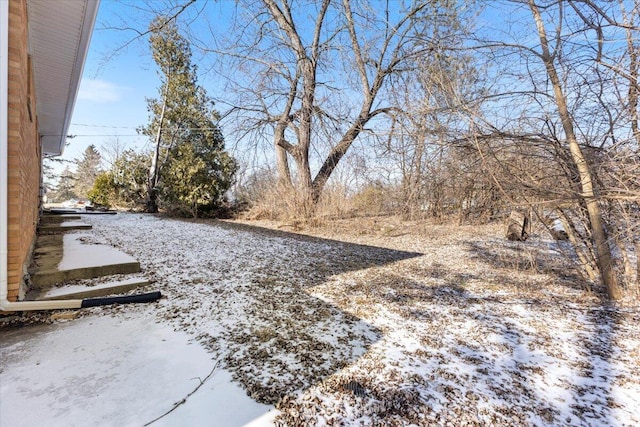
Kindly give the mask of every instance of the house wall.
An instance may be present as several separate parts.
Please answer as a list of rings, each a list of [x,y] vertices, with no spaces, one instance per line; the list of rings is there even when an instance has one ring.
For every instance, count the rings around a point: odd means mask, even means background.
[[[26,291],[24,277],[31,259],[32,249],[35,241],[40,199],[41,153],[36,119],[33,80],[28,52],[27,9],[26,0],[9,0],[8,78],[8,238],[8,300],[13,301],[23,298]]]

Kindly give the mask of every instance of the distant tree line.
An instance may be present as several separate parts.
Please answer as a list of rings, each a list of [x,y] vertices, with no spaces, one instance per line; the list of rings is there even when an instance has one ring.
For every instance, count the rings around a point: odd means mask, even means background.
[[[89,194],[97,177],[102,171],[102,158],[100,153],[93,144],[87,147],[83,153],[82,158],[76,159],[71,163],[76,164],[73,170],[68,162],[63,170],[57,178],[57,184],[52,184],[55,179],[51,162],[56,162],[55,158],[49,159],[45,159],[44,166],[44,173],[49,183],[47,186],[47,199],[51,201],[62,202],[73,200],[85,201],[89,199]]]

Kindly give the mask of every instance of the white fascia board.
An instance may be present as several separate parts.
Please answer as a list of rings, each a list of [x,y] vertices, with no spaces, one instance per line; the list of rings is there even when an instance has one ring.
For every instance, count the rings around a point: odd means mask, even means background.
[[[78,53],[73,71],[69,94],[66,105],[65,118],[63,126],[62,136],[60,140],[60,155],[64,150],[65,144],[77,96],[90,43],[94,27],[100,0],[87,0],[80,40],[78,48]]]
[[[99,5],[99,0],[27,0],[29,15],[29,51],[32,57],[35,85],[36,113],[39,121],[41,142],[43,154],[59,155],[63,152],[80,84]]]

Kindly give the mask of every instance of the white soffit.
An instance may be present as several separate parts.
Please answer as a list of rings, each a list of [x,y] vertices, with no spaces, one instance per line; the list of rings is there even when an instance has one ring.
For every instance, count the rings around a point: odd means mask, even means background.
[[[37,116],[43,154],[57,155],[62,154],[79,86],[98,7],[99,0],[28,0],[29,49],[32,61],[36,104],[35,112]]]

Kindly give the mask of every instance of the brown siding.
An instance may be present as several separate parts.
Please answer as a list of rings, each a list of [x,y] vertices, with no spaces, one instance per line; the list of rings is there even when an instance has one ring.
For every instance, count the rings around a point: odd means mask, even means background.
[[[24,295],[24,276],[30,260],[38,222],[41,167],[41,154],[35,113],[30,117],[28,105],[35,106],[35,99],[28,99],[34,95],[33,81],[28,54],[27,33],[27,11],[26,0],[9,0],[8,95],[8,247],[8,296],[10,301],[15,301]]]

